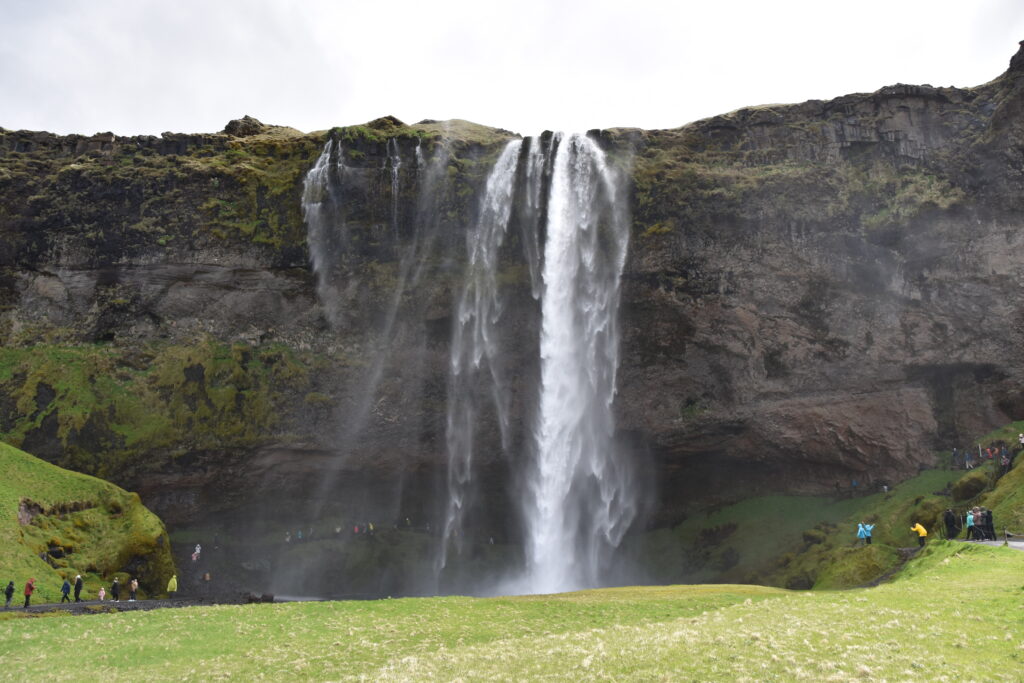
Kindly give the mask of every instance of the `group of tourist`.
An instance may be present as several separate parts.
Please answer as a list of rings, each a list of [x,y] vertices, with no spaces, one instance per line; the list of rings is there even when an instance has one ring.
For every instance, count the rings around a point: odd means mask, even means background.
[[[314,536],[314,527],[310,526],[305,532],[300,528],[293,534],[291,530],[286,530],[283,539],[285,543],[301,542],[312,540]],[[377,528],[373,522],[353,523],[351,527],[352,536],[372,536],[376,534]],[[413,530],[412,521],[407,517],[400,522],[396,521],[393,525],[394,530],[402,529]],[[348,527],[340,524],[328,529],[328,536],[338,537],[342,535]],[[430,533],[430,526],[428,522],[422,530]]]
[[[79,573],[75,577],[73,585],[69,579],[65,578],[60,590],[62,596],[61,603],[72,602],[70,596],[73,590],[74,602],[83,602],[81,597],[84,581]],[[24,599],[23,607],[27,609],[30,605],[32,596],[36,589],[36,578],[30,578],[26,583],[23,591]],[[5,602],[5,609],[9,609],[16,589],[14,581],[11,579],[4,590]],[[110,587],[110,594],[112,601],[119,602],[122,588],[119,578],[115,577]],[[128,601],[136,601],[139,587],[138,578],[132,577],[128,584]],[[169,596],[173,598],[177,588],[177,578],[175,574],[168,582],[167,589]],[[100,587],[97,593],[97,599],[103,602],[106,598],[107,592],[104,587]]]
[[[964,540],[973,541],[996,540],[992,511],[982,506],[975,506],[966,511],[962,518],[950,509],[946,510],[943,516],[948,538],[953,539],[957,537],[961,529],[965,529]]]
[[[994,462],[998,464],[1000,473],[1004,474],[1011,468],[1015,454],[1010,451],[1005,443],[996,442],[985,448],[978,446],[976,454],[973,449],[960,449],[953,447],[952,452],[953,468],[969,470],[988,462]],[[1024,440],[1020,445],[1024,449]]]

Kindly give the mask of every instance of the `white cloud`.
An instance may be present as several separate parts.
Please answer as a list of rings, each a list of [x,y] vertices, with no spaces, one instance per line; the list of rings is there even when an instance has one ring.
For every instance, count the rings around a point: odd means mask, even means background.
[[[248,0],[154,2],[127,0],[27,2],[0,0],[6,33],[0,47],[0,126],[82,133],[110,130],[123,134],[214,131],[242,114],[306,130],[358,123],[389,113],[405,120],[464,118],[529,134],[544,130],[619,126],[670,127],[747,105],[829,98],[898,82],[974,86],[1001,74],[1024,34],[1024,5],[1014,0],[864,0],[855,4],[802,1],[742,2],[523,0],[514,3],[444,0],[428,3],[399,0],[389,2]]]

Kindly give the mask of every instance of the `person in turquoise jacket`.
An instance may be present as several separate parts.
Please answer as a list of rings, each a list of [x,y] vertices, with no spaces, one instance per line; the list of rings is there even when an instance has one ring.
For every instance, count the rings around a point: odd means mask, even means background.
[[[870,545],[872,542],[872,531],[875,525],[862,522],[858,524],[857,537],[863,540],[865,544]]]

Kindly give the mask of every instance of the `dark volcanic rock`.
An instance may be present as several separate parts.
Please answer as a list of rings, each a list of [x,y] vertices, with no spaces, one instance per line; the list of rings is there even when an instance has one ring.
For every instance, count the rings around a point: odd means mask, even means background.
[[[172,525],[227,515],[244,518],[267,506],[285,520],[313,490],[338,502],[338,515],[430,518],[437,513],[432,494],[444,486],[446,393],[452,314],[464,263],[465,239],[483,180],[507,134],[459,122],[405,125],[393,117],[308,136],[243,117],[218,134],[129,138],[0,131],[0,338],[7,350],[0,417],[7,438],[51,459],[133,486]],[[672,130],[594,132],[614,158],[632,157],[632,238],[623,289],[623,344],[616,410],[622,441],[638,454],[649,454],[659,490],[658,523],[682,518],[686,510],[756,493],[833,491],[835,483],[897,481],[931,462],[931,454],[1023,414],[1024,234],[1024,62],[1018,53],[1005,75],[977,89],[898,85],[828,101],[744,109]],[[526,450],[536,374],[536,303],[522,264],[509,257],[503,267],[510,338],[507,365],[514,386],[512,451]],[[339,209],[347,219],[327,286],[317,289],[301,209],[303,180],[329,138],[338,141]],[[485,507],[481,527],[510,529],[509,469],[493,414],[478,436]],[[425,192],[429,160],[444,152],[436,193]],[[433,249],[418,269],[402,270],[409,249]],[[67,355],[15,357],[19,349],[55,348]],[[71,379],[57,383],[57,366]]]
[[[258,120],[247,115],[240,119],[231,120],[225,127],[223,132],[229,135],[239,137],[243,137],[260,134],[266,131],[267,127]]]

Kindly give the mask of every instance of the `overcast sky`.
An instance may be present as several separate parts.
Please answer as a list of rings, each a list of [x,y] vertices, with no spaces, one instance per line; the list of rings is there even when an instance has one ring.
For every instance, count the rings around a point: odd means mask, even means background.
[[[825,99],[900,82],[970,87],[1002,74],[1024,35],[1024,0],[917,0],[799,1],[569,0],[494,2],[483,0],[333,0],[0,0],[0,127],[74,133],[158,134],[163,131],[212,133],[243,114],[306,131],[360,123],[389,113],[411,124],[422,119],[462,118],[528,135],[544,131],[620,126],[668,128],[749,105]]]

